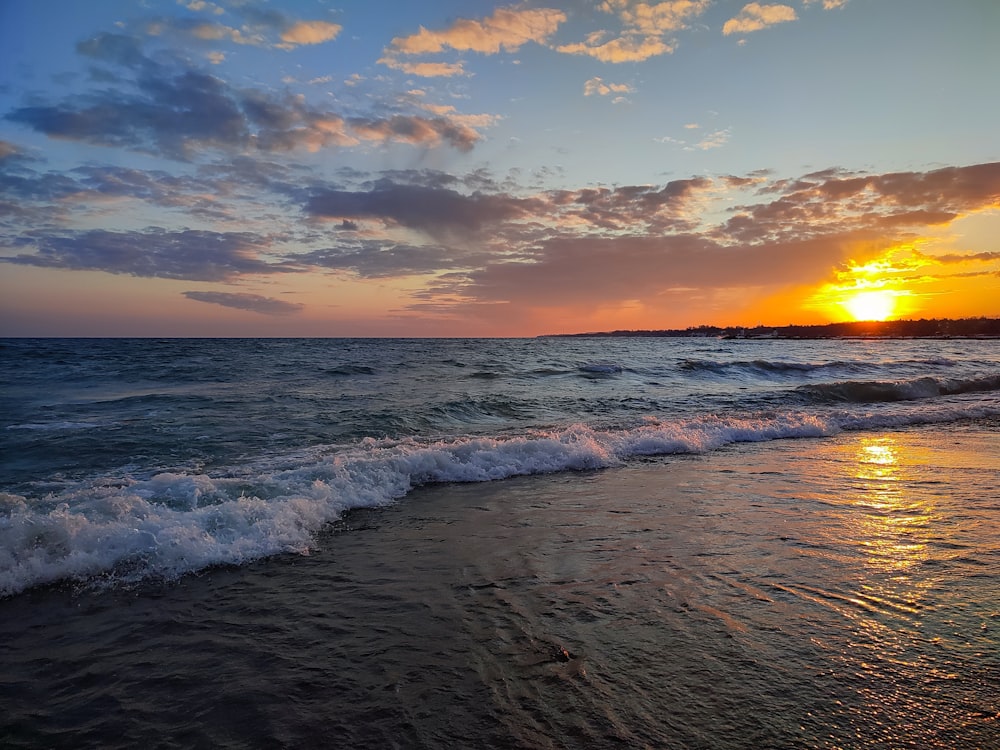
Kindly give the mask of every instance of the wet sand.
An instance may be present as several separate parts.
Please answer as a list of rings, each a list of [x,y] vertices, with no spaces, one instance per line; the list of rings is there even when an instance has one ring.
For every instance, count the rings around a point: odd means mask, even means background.
[[[6,747],[353,747],[990,748],[1000,744],[1000,505],[997,423],[983,422],[936,428],[742,445],[708,454],[636,461],[618,469],[419,489],[392,508],[352,513],[324,535],[310,557],[287,556],[125,591],[39,590],[1,602],[0,744]]]

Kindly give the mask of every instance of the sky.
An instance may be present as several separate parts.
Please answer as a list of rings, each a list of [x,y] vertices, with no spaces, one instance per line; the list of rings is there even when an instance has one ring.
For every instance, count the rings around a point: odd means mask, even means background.
[[[0,336],[517,336],[631,329],[810,324],[856,319],[1000,317],[1000,2],[991,0],[787,0],[773,3],[718,0],[559,0],[508,4],[471,0],[383,1],[335,0],[0,0]]]

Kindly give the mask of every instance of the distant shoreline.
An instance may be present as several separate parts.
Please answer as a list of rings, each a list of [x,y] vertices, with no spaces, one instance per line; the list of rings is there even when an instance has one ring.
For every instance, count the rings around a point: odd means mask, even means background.
[[[731,326],[727,327],[701,326],[682,329],[638,330],[620,330],[600,332],[548,334],[542,337],[654,337],[677,338],[715,338],[740,340],[793,339],[856,339],[861,340],[884,339],[1000,339],[1000,318],[968,318],[964,319],[936,319],[873,321],[859,321],[813,325],[758,326],[754,327]]]

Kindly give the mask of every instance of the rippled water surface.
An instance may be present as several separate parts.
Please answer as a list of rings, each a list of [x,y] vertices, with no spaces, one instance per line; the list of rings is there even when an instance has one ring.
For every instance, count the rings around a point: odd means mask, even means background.
[[[5,340],[0,356],[0,746],[18,748],[387,748],[1000,748],[1000,348],[995,341],[747,341],[644,339],[542,339],[505,341],[243,340]]]
[[[730,445],[914,426],[931,427],[1000,416],[1000,350],[995,341],[725,341],[716,339],[572,338],[513,340],[5,340],[0,362],[0,597],[66,578],[101,585],[179,576],[217,564],[245,563],[274,554],[309,551],[323,528],[350,509],[383,506],[405,497],[415,487],[436,483],[499,480],[515,476],[619,466],[640,456],[710,453]]]
[[[7,648],[0,693],[6,706],[0,737],[10,747],[363,747],[992,748],[1000,735],[1000,512],[996,420],[979,420],[928,431],[917,428],[732,446],[712,454],[640,459],[618,468],[492,482],[425,486],[394,507],[353,511],[322,535],[313,552],[203,573],[177,582],[106,591],[39,590],[0,603],[0,634]]]

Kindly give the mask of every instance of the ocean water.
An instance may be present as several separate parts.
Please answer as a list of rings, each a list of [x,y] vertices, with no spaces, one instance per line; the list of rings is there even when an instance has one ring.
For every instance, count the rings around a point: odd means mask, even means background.
[[[818,747],[1000,748],[1000,343],[986,340],[814,341],[621,338],[544,338],[520,340],[4,340],[0,352],[0,631],[4,644],[0,742],[13,747]]]

